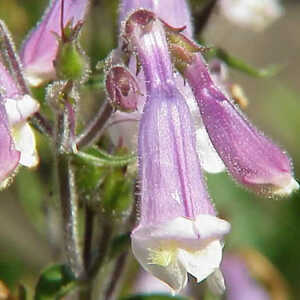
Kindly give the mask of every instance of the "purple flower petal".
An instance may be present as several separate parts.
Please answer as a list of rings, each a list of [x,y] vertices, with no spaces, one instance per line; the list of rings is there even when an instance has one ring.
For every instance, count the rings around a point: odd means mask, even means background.
[[[22,94],[20,90],[16,84],[15,81],[8,71],[2,63],[0,60],[0,92],[4,97],[5,98],[9,98],[14,99],[18,98],[22,96]]]
[[[55,33],[61,36],[61,13],[62,1],[64,1],[64,12],[63,25],[66,26],[69,21],[72,21],[74,25],[83,20],[86,12],[89,1],[87,0],[54,0],[47,9],[41,21],[33,31],[29,35],[23,45],[21,53],[21,59],[24,66],[26,76],[29,82],[33,85],[38,85],[44,81],[55,78],[55,70],[53,64],[58,48],[58,41],[54,34]]]
[[[214,83],[201,56],[197,54],[191,64],[186,67],[184,74],[193,90],[196,99],[198,103],[203,121],[213,145],[232,176],[240,183],[251,189],[260,193],[281,195],[290,193],[299,186],[293,178],[291,162],[288,156],[276,145],[255,128],[248,121],[242,114]]]
[[[17,166],[20,158],[20,153],[15,149],[8,125],[8,122],[6,112],[2,102],[0,104],[0,186],[3,187],[4,180],[8,178]]]
[[[185,0],[162,0],[158,1],[148,0],[122,0],[120,7],[120,14],[119,18],[120,22],[125,21],[129,14],[136,10],[141,8],[149,10],[153,12],[164,21],[174,27],[181,27],[186,26],[184,33],[188,35],[188,36],[192,36],[192,27],[191,18],[188,5]]]

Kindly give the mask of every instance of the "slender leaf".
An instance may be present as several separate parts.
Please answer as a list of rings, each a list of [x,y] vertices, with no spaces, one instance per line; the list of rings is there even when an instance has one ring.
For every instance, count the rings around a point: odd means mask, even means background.
[[[110,156],[110,155],[101,157],[90,154],[86,152],[82,152],[80,151],[75,154],[75,156],[83,160],[88,164],[100,167],[106,166],[119,167],[125,166],[128,164],[133,163],[136,159],[136,155],[130,154],[132,155],[116,156]]]
[[[231,55],[223,49],[219,48],[217,48],[213,51],[215,55],[216,56],[222,60],[230,67],[237,70],[245,73],[251,76],[256,77],[270,77],[275,75],[279,73],[283,66],[276,65],[272,65],[266,68],[258,69],[246,63],[240,59]]]

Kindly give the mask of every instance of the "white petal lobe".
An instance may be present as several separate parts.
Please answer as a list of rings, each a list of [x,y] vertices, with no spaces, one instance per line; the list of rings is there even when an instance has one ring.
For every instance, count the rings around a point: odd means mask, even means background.
[[[32,129],[28,123],[24,123],[16,126],[13,129],[13,137],[15,144],[16,149],[21,152],[20,162],[23,166],[30,167],[28,168],[34,167],[38,164],[39,160],[36,148],[36,145],[34,133]]]

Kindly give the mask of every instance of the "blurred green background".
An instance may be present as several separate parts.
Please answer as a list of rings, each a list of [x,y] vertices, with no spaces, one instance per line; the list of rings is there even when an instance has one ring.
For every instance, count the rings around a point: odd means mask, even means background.
[[[300,127],[300,2],[296,1],[283,1],[285,8],[285,15],[263,32],[255,33],[231,24],[215,12],[208,25],[204,36],[208,44],[225,48],[230,53],[257,67],[263,67],[276,63],[284,66],[281,72],[272,78],[264,79],[253,78],[235,71],[230,71],[231,81],[236,82],[242,86],[250,102],[245,112],[253,122],[277,143],[283,146],[293,159],[296,179],[300,177],[299,131]],[[30,285],[34,284],[41,269],[57,259],[63,261],[55,246],[57,241],[62,241],[58,230],[48,230],[49,226],[59,228],[59,221],[55,192],[50,184],[52,180],[50,148],[43,137],[39,136],[39,140],[41,163],[37,170],[31,171],[20,169],[12,185],[0,194],[0,277],[10,288],[14,288],[20,280]],[[211,194],[221,215],[229,219],[232,224],[232,231],[226,242],[226,249],[236,249],[249,246],[256,249],[268,258],[279,270],[287,282],[292,299],[300,299],[300,193],[296,193],[289,199],[276,200],[259,198],[236,185],[226,174],[208,176],[208,183]],[[116,44],[117,30],[116,20],[118,3],[114,0],[94,1],[92,12],[82,35],[83,47],[91,58],[92,66],[99,60],[105,57]],[[18,48],[30,29],[35,25],[47,4],[47,0],[1,0],[0,5],[0,17],[7,23]],[[85,103],[82,108],[89,105],[88,98]],[[197,0],[192,3],[197,7]]]

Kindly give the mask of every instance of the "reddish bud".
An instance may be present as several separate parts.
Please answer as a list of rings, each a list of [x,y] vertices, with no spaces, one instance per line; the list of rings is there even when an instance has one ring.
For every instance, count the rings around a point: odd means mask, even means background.
[[[138,99],[141,94],[138,83],[136,78],[129,70],[122,66],[114,66],[108,71],[106,79],[106,87],[111,104],[119,110],[129,112],[133,111],[137,109]]]

